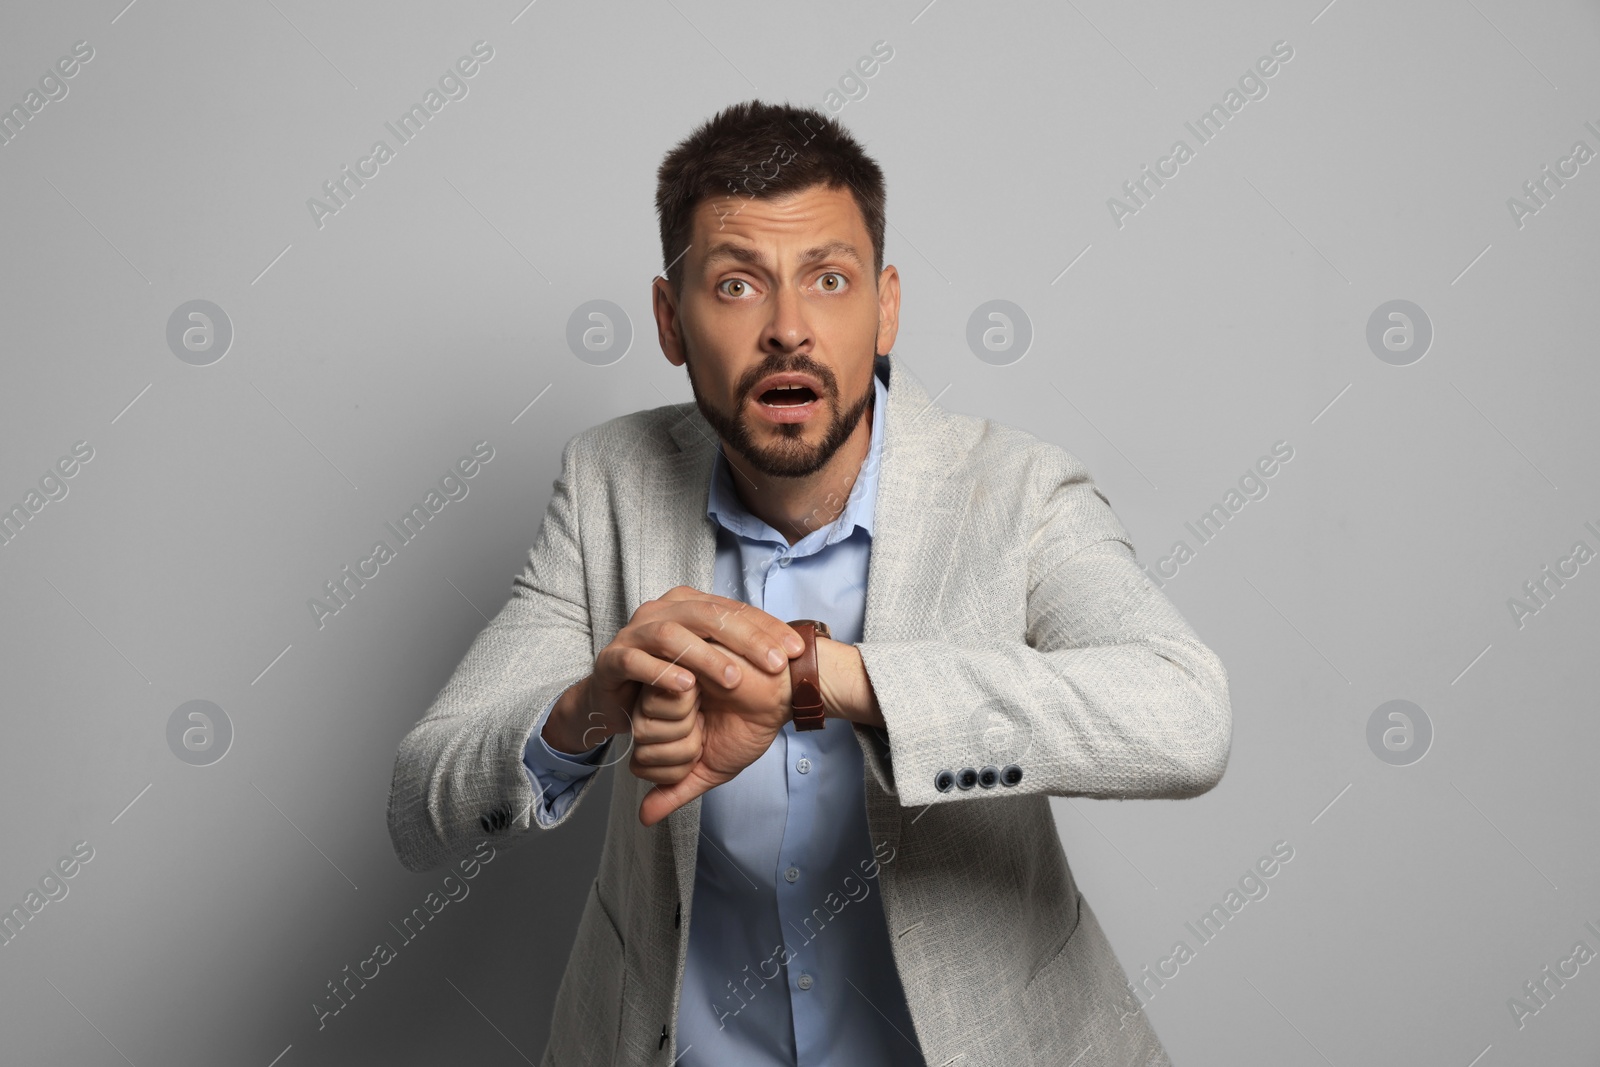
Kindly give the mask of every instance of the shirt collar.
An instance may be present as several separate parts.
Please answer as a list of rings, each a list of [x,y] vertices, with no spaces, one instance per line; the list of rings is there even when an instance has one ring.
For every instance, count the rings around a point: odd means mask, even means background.
[[[878,373],[873,373],[874,401],[869,448],[845,506],[838,518],[828,526],[814,530],[790,547],[791,555],[807,555],[851,535],[858,526],[870,537],[874,529],[875,507],[886,424],[887,388]],[[763,520],[750,513],[739,498],[733,483],[733,472],[719,443],[713,464],[706,515],[736,535],[788,546],[788,540]]]

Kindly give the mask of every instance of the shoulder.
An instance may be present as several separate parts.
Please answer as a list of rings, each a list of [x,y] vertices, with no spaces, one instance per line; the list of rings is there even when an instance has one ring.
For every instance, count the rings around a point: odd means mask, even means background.
[[[1064,485],[1087,485],[1101,500],[1105,499],[1084,463],[1066,448],[1026,430],[985,417],[941,410],[941,431],[957,459],[951,472],[964,481],[1021,494],[1035,504],[1041,504]]]
[[[671,429],[689,417],[695,405],[690,401],[641,410],[617,416],[583,430],[572,436],[564,447],[564,463],[573,467],[575,478],[611,480],[617,476],[637,478],[648,477],[651,464],[661,457],[680,451]]]
[[[951,412],[940,412],[935,434],[942,439],[940,449],[948,463],[947,484],[965,497],[976,520],[990,529],[1001,530],[1052,555],[1069,554],[1096,541],[1117,540],[1133,548],[1130,535],[1086,465],[1070,450],[1029,431],[988,418]]]

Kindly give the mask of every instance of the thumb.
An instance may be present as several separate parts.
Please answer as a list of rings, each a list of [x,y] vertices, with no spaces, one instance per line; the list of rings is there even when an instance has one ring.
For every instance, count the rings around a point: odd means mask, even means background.
[[[679,782],[670,785],[657,784],[646,794],[640,806],[639,817],[642,824],[647,827],[653,826],[674,811],[707,792],[719,783],[703,774],[703,764],[696,763],[689,774]]]

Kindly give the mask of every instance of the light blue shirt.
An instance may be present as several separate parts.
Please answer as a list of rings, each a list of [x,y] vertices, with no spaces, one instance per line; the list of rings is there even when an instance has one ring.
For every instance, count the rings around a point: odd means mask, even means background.
[[[733,780],[703,795],[692,917],[678,1025],[679,1067],[742,1065],[920,1067],[923,1062],[896,968],[879,895],[878,869],[866,818],[862,755],[850,722],[829,718],[824,729],[798,733],[787,723],[767,751]],[[815,618],[827,621],[834,640],[854,644],[862,637],[874,514],[886,416],[887,387],[877,374],[869,452],[839,519],[789,545],[785,537],[744,508],[733,486],[734,473],[719,449],[714,461],[707,513],[718,524],[714,593],[750,604],[780,619]],[[535,790],[546,798],[534,814],[546,826],[574,800],[576,783],[595,771],[599,747],[577,757],[560,754],[545,744],[540,733],[554,701],[539,716],[523,758]]]

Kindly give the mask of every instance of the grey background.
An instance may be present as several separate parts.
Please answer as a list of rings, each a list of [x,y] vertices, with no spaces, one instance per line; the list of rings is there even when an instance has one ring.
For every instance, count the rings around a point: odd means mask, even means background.
[[[15,905],[78,840],[95,855],[0,955],[0,1026],[6,1063],[157,1064],[521,1063],[539,1058],[556,984],[598,852],[606,789],[564,830],[504,851],[321,1032],[310,1006],[442,880],[404,872],[391,852],[383,814],[395,748],[509,588],[539,525],[564,440],[606,417],[691,397],[685,376],[658,355],[647,290],[661,264],[651,197],[660,154],[722,105],[754,96],[816,106],[876,40],[895,54],[838,115],[883,163],[890,186],[888,256],[904,278],[900,353],[942,405],[1029,429],[1084,459],[1152,567],[1181,538],[1197,550],[1165,589],[1230,670],[1235,724],[1231,765],[1220,788],[1188,803],[1053,801],[1071,864],[1131,975],[1186,941],[1195,952],[1146,1009],[1177,1064],[1592,1064],[1600,1033],[1600,963],[1591,962],[1520,1029],[1506,1001],[1600,924],[1594,769],[1600,566],[1589,564],[1519,629],[1506,602],[1600,523],[1593,316],[1600,163],[1589,164],[1519,229],[1505,202],[1600,124],[1600,14],[1593,3],[1421,2],[980,5],[951,0],[856,4],[578,3],[110,3],[6,7],[0,41],[0,104],[10,107],[79,39],[96,55],[0,154],[4,363],[0,370],[0,503],[9,508],[80,439],[95,456],[1,553],[5,743],[0,748],[0,905]],[[357,597],[319,631],[306,604],[481,439],[496,457]],[[480,39],[495,57],[320,230],[305,204]],[[1105,203],[1158,156],[1280,39],[1295,57],[1121,229]],[[599,298],[625,308],[636,336],[626,357],[600,368],[567,349],[568,314]],[[195,298],[223,307],[235,336],[223,360],[196,368],[167,348],[167,318]],[[1435,338],[1420,362],[1390,366],[1366,345],[1368,315],[1396,298],[1424,308]],[[167,747],[168,717],[191,699],[215,702],[235,732],[225,759],[193,767]],[[1025,358],[996,367],[967,348],[968,316],[994,298],[1023,307],[1034,332]],[[1434,739],[1421,762],[1391,766],[1367,746],[1368,716],[1395,698],[1425,709]],[[1209,945],[1186,930],[1279,840],[1295,856]],[[1208,545],[1185,530],[1280,440],[1295,454]]]

